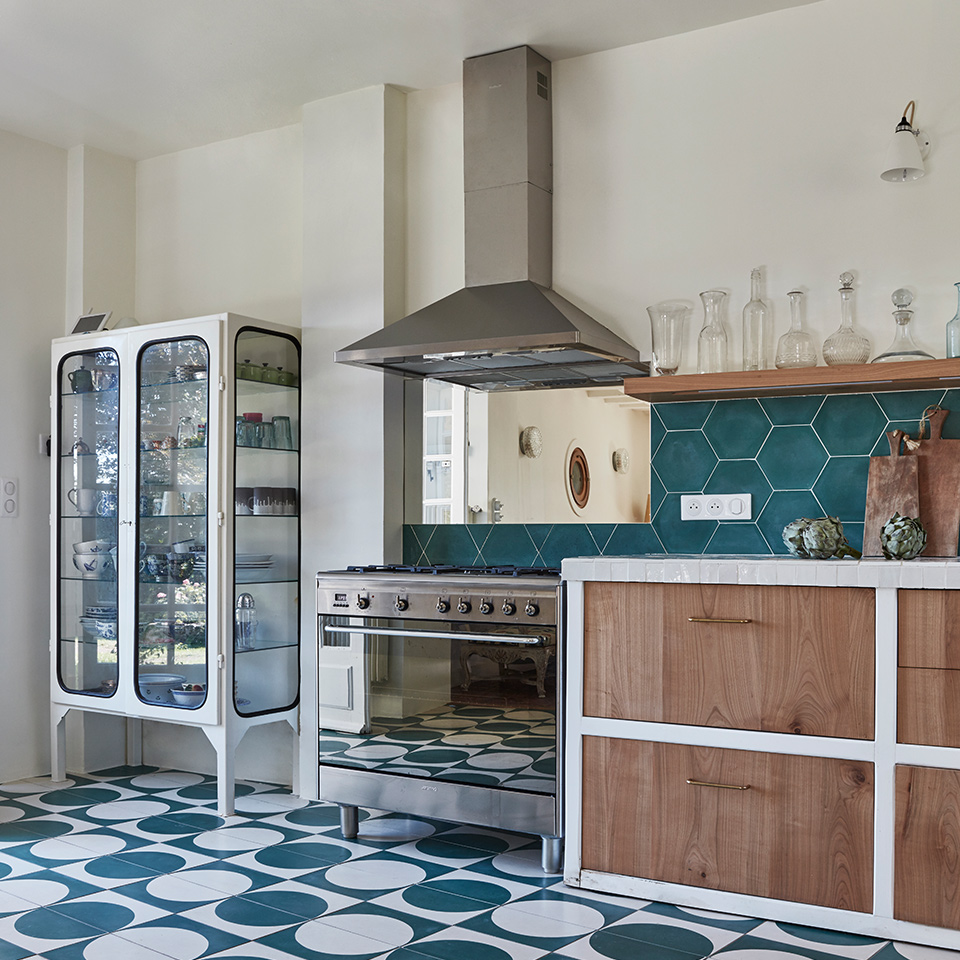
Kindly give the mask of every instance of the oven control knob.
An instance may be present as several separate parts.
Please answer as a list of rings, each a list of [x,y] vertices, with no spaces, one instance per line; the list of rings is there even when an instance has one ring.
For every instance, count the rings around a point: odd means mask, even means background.
[[[442,598],[438,598],[436,609],[437,609],[437,612],[443,614],[449,612],[451,606],[449,600]]]
[[[526,615],[530,617],[536,617],[539,613],[539,607],[533,600],[528,600],[525,606],[525,611]]]
[[[397,596],[395,603],[396,610],[401,612],[408,609],[409,603],[407,599],[401,596]]]
[[[471,604],[468,600],[463,598],[459,598],[458,602],[457,607],[458,612],[462,614],[466,614],[470,612],[472,608]]]
[[[508,600],[504,600],[502,607],[502,613],[506,616],[510,616],[516,613],[516,605],[512,602]]]
[[[370,603],[369,597],[361,595],[358,595],[356,603],[357,608],[362,610],[368,608]]]
[[[484,600],[480,602],[479,610],[481,614],[488,615],[492,613],[493,609],[493,604],[488,600]]]

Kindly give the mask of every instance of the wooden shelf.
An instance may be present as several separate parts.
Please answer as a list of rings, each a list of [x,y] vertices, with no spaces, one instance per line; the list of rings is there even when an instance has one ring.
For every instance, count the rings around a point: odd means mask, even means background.
[[[662,402],[817,394],[905,391],[923,389],[948,389],[960,385],[960,359],[934,360],[858,364],[792,369],[767,369],[758,371],[629,378],[624,379],[624,394],[653,403]]]

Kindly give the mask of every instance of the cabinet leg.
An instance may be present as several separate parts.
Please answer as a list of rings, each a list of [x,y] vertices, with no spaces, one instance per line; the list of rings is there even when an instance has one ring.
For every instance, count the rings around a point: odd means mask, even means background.
[[[138,767],[142,765],[142,719],[134,717],[128,717],[126,721],[126,762],[129,766]]]
[[[66,781],[66,727],[65,720],[67,711],[63,711],[55,707],[51,711],[51,777],[56,782]]]

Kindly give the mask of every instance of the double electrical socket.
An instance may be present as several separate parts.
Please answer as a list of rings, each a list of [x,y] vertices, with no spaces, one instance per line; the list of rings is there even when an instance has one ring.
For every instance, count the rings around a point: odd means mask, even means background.
[[[752,495],[748,493],[738,493],[736,494],[709,494],[681,495],[681,520],[752,520]]]

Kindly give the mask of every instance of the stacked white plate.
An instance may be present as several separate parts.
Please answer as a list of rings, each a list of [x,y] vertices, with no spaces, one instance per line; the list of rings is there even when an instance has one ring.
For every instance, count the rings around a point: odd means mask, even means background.
[[[267,554],[244,554],[238,553],[236,556],[236,568],[239,570],[250,570],[267,569],[273,565],[273,555]]]

